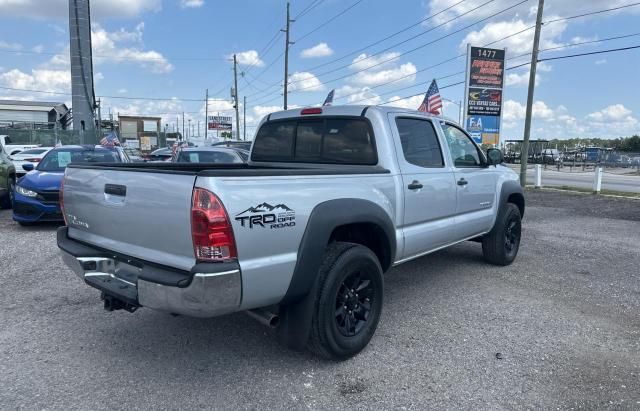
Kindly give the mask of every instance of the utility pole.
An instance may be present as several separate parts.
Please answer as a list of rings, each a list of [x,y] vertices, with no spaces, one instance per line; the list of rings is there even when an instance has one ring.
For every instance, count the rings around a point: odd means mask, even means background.
[[[206,89],[205,100],[205,141],[207,140],[208,136],[208,89]]]
[[[244,96],[243,99],[243,140],[246,141],[246,96]]]
[[[101,100],[99,97],[97,106],[98,116],[98,139],[101,139],[102,137],[102,133],[101,114]]]
[[[284,102],[283,106],[284,110],[287,110],[288,102],[287,104],[288,94],[288,66],[289,46],[294,43],[290,41],[290,23],[296,21],[290,19],[290,4],[291,3],[287,2],[286,11],[286,29],[280,31],[285,32],[285,50],[284,73]]]
[[[539,42],[542,23],[544,0],[538,0],[538,6],[534,38],[530,70],[527,101],[523,140],[521,150],[520,185],[525,188],[530,135],[532,116],[532,110],[534,94],[536,72],[539,49]]]
[[[236,136],[239,141],[240,139],[240,135],[239,112],[238,96],[237,73],[237,61],[235,53],[233,56],[234,70],[234,98],[235,104],[234,104],[236,116]]]
[[[180,140],[184,141],[186,136],[185,135],[185,121],[184,110],[182,113],[182,139]]]

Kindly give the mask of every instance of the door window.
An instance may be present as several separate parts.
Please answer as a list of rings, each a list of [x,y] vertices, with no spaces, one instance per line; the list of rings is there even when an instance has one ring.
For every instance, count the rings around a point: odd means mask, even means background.
[[[452,125],[446,123],[442,123],[442,127],[451,155],[453,162],[456,167],[480,167],[483,163],[483,158],[478,148],[468,135],[458,128]]]
[[[407,162],[418,166],[427,168],[436,167],[443,167],[444,163],[442,153],[435,130],[431,121],[412,118],[397,118],[396,121],[399,133],[404,156]]]

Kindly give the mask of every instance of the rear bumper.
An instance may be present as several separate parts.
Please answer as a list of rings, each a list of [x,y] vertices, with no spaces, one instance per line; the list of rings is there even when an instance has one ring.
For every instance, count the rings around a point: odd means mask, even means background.
[[[240,268],[237,262],[223,263],[197,264],[189,272],[161,266],[129,257],[112,253],[68,238],[68,227],[60,227],[58,231],[58,245],[61,251],[63,260],[72,271],[89,285],[100,290],[106,294],[117,298],[133,306],[141,306],[172,313],[195,317],[211,317],[238,311],[241,303],[242,288]]]

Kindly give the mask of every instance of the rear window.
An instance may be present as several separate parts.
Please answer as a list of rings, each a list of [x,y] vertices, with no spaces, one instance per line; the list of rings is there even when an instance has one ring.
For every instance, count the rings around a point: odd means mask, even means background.
[[[50,152],[43,158],[42,162],[38,165],[37,169],[41,171],[64,171],[68,164],[73,163],[120,163],[121,161],[117,153],[107,150],[95,149],[97,150],[54,150]]]
[[[177,162],[186,163],[221,163],[225,164],[234,163],[240,163],[242,162],[235,154],[221,151],[182,151],[178,157]]]
[[[369,123],[364,118],[353,118],[327,117],[329,118],[299,119],[276,121],[266,123],[261,127],[256,136],[251,156],[253,161],[285,162],[301,162],[369,165],[377,164],[377,158],[374,139]]]

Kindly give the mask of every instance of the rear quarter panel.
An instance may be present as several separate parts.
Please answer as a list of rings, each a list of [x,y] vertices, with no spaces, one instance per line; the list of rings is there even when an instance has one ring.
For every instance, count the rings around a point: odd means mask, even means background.
[[[314,207],[322,202],[335,199],[356,198],[370,201],[381,207],[389,216],[394,225],[398,225],[398,209],[396,188],[399,184],[399,176],[391,174],[349,175],[282,177],[267,176],[263,177],[199,177],[195,185],[210,190],[221,199],[232,222],[242,274],[243,289],[242,308],[249,309],[278,303],[287,292],[295,267],[301,240]],[[242,217],[261,216],[267,214],[276,215],[268,218],[257,217],[254,221],[261,221],[263,225],[250,223],[250,218]],[[269,213],[268,207],[282,205]],[[278,224],[278,215],[285,220]],[[265,222],[276,218],[275,224]]]

